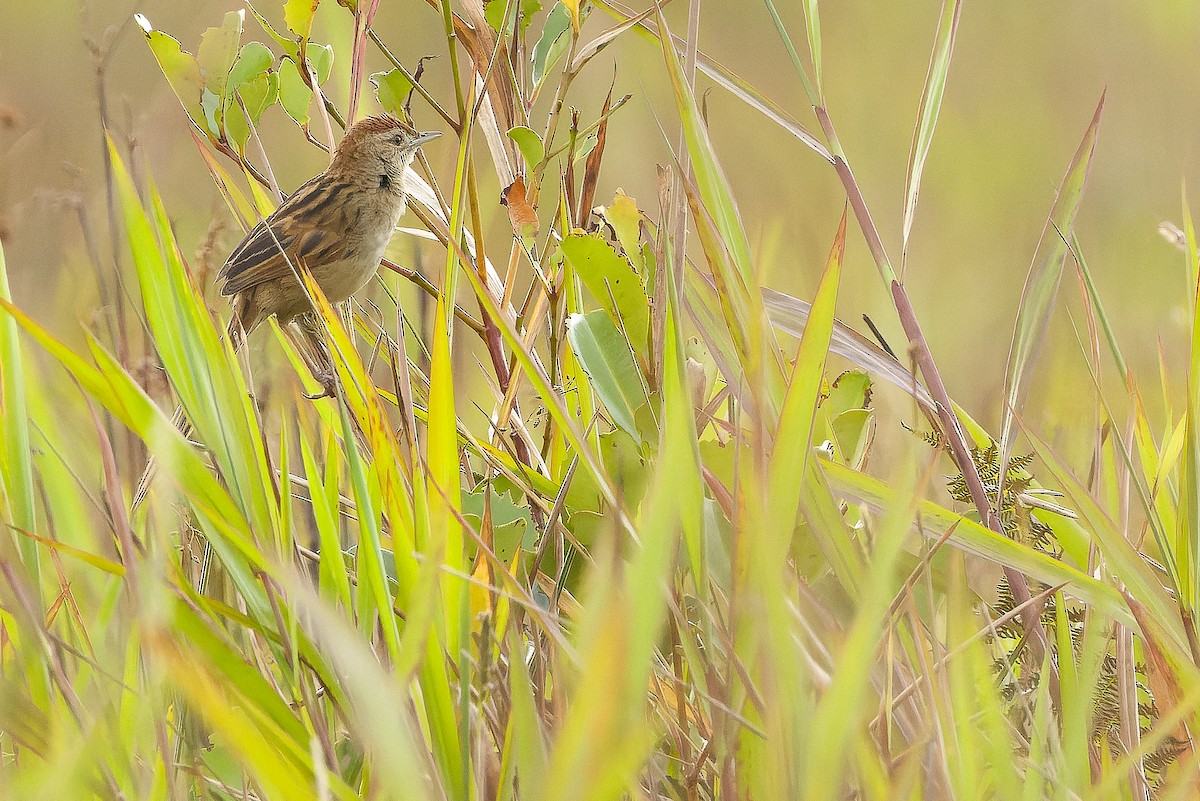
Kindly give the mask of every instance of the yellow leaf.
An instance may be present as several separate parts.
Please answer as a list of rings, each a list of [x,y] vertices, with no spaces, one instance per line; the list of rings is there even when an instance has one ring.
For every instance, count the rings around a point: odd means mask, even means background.
[[[563,0],[563,5],[570,11],[573,26],[576,33],[578,33],[580,26],[580,0]]]

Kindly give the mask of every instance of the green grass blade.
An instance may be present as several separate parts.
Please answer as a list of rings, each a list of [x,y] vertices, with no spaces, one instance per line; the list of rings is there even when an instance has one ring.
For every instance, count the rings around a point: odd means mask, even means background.
[[[820,42],[819,21],[817,15],[816,0],[805,0],[805,10],[806,24],[810,19],[816,23],[808,25],[809,41],[817,77],[815,88],[801,59],[772,0],[763,0],[788,53],[794,67],[804,86],[810,105],[822,105],[821,91]],[[816,38],[816,49],[812,47],[814,31]]]
[[[1067,248],[1062,237],[1069,235],[1079,207],[1097,141],[1104,99],[1102,95],[1090,124],[1059,187],[1056,199],[1045,226],[1023,289],[1006,370],[1003,418],[1000,441],[1005,460],[1012,449],[1011,439],[1016,415],[1020,410],[1032,367],[1049,324],[1060,281]]]
[[[942,12],[918,111],[918,118],[911,147],[906,178],[902,231],[902,253],[906,254],[920,189],[924,166],[929,152],[944,94],[954,47],[963,0],[943,0]]]
[[[947,541],[954,546],[1000,565],[1007,566],[1049,585],[1066,584],[1070,594],[1092,605],[1100,612],[1131,626],[1133,620],[1117,590],[1058,560],[998,534],[972,520],[930,501],[923,501],[919,507],[922,535],[935,541],[947,531],[952,530]],[[889,509],[903,499],[896,489],[875,478],[828,460],[822,460],[819,464],[834,492],[843,497],[854,500],[878,511]]]
[[[844,209],[804,333],[800,341],[776,431],[773,451],[768,469],[768,518],[773,529],[790,533],[795,524],[802,490],[802,480],[811,451],[811,443],[816,421],[817,404],[822,390],[826,360],[833,328],[835,308],[845,250],[847,214]]]
[[[0,322],[0,435],[3,439],[3,446],[0,450],[0,519],[21,530],[32,532],[37,529],[36,510],[34,500],[34,473],[31,454],[24,367],[16,319],[6,315]],[[32,540],[21,538],[17,543],[25,569],[30,577],[32,585],[40,591],[38,548]],[[0,301],[11,304],[11,294],[3,249],[0,245]],[[1,532],[0,536],[11,536]]]

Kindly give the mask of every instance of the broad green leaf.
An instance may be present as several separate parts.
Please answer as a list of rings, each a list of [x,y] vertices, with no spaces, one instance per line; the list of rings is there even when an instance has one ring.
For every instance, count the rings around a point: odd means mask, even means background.
[[[571,25],[571,14],[563,2],[557,2],[545,19],[542,34],[532,50],[531,58],[533,83],[535,87],[540,85],[554,65],[565,53],[570,38],[563,36]]]
[[[219,138],[223,137],[223,114],[221,106],[222,98],[206,87],[202,91],[201,102],[206,128],[216,133]]]
[[[917,124],[914,133],[907,170],[902,231],[902,250],[906,252],[919,194],[923,170],[930,148],[944,93],[954,46],[962,4],[962,0],[943,0],[942,13],[919,107]],[[818,66],[818,84],[820,79]]]
[[[302,39],[307,39],[310,34],[314,16],[320,0],[284,0],[284,19],[288,29]]]
[[[238,50],[244,17],[244,10],[226,12],[221,26],[208,28],[202,35],[197,52],[197,59],[205,87],[218,97],[223,98],[226,92],[227,80],[238,54]]]
[[[375,73],[370,76],[370,81],[375,88],[377,100],[383,110],[403,120],[407,116],[403,105],[413,86],[407,75],[399,69],[394,69],[390,71]]]
[[[1051,317],[1058,290],[1067,249],[1063,237],[1069,236],[1079,207],[1097,140],[1104,99],[1102,95],[1090,124],[1060,186],[1024,285],[1009,353],[1005,380],[1003,418],[1000,441],[1004,459],[1011,452],[1013,427],[1024,398],[1029,376]]]
[[[278,97],[278,75],[272,72],[259,74],[241,86],[238,90],[252,121],[257,124],[262,114]]]
[[[645,275],[640,245],[642,216],[634,199],[618,188],[611,203],[603,209],[602,213],[604,218],[614,230],[626,257],[630,259],[639,270],[640,278],[645,285],[648,276]]]
[[[461,503],[462,513],[467,522],[477,530],[481,529],[485,509],[489,510],[493,534],[493,551],[501,562],[508,564],[519,550],[532,550],[536,548],[537,534],[528,508],[514,504],[507,492],[501,491],[494,486],[481,485],[470,492],[463,492]]]
[[[647,353],[650,317],[649,300],[640,279],[627,259],[617,253],[610,244],[597,235],[573,233],[563,239],[561,249],[567,261],[599,304],[620,324],[637,352]]]
[[[622,492],[622,499],[631,510],[637,510],[644,497],[653,474],[654,462],[643,453],[639,441],[622,430],[608,431],[599,437],[599,449],[600,455],[609,474]]]
[[[279,79],[279,100],[284,109],[290,117],[302,126],[306,126],[310,118],[310,106],[313,92],[305,82],[299,71],[295,61],[285,58],[281,63],[278,71]]]
[[[281,49],[286,56],[293,59],[298,58],[299,48],[297,40],[293,37],[284,35],[277,32],[265,18],[254,8],[253,4],[246,0],[245,4],[260,26]]]
[[[516,126],[507,132],[508,137],[516,143],[521,152],[526,164],[527,169],[532,170],[543,161],[545,154],[544,146],[539,135],[530,128],[523,126]]]
[[[860,371],[847,371],[838,376],[830,386],[828,395],[822,404],[822,408],[834,417],[848,411],[866,409],[870,404],[873,391],[873,382],[867,373]]]
[[[608,411],[614,424],[638,441],[644,441],[635,420],[638,410],[648,401],[640,372],[634,361],[630,347],[605,310],[599,310],[584,314],[572,315],[567,321],[568,340],[576,357],[589,375],[594,389]]]
[[[258,42],[249,42],[241,48],[237,61],[230,71],[227,85],[231,91],[238,89],[244,84],[269,70],[274,62],[274,55],[266,45]]]
[[[243,152],[250,135],[250,124],[257,125],[264,111],[278,99],[278,73],[263,71],[236,85],[230,82],[230,91],[227,97],[224,124],[226,133],[230,141],[234,143],[239,153]],[[256,182],[251,182],[252,187],[257,186]],[[241,99],[240,105],[237,98]]]
[[[328,45],[313,43],[309,42],[305,51],[309,63],[314,71],[318,85],[322,85],[329,79],[332,69],[334,54],[332,47]]]
[[[144,16],[137,14],[137,19],[142,28],[148,43],[158,63],[174,92],[192,121],[203,127],[205,115],[201,106],[201,98],[204,85],[199,64],[193,55],[183,50],[177,40],[164,33],[154,30]]]
[[[858,469],[862,467],[867,439],[863,436],[869,431],[868,427],[875,413],[869,409],[858,409],[845,412],[835,417],[832,422],[833,432],[839,458],[847,464]]]

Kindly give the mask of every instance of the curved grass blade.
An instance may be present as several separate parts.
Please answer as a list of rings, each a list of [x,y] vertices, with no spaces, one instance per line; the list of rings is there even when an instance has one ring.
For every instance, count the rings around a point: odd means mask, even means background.
[[[1007,364],[1005,384],[1005,404],[1001,429],[1002,463],[1006,463],[1012,447],[1011,439],[1016,415],[1020,410],[1027,386],[1029,375],[1048,326],[1060,283],[1067,247],[1062,237],[1069,235],[1079,207],[1097,140],[1100,121],[1105,99],[1102,95],[1090,124],[1075,154],[1059,189],[1033,259],[1023,290]]]
[[[32,456],[30,448],[29,419],[26,406],[25,376],[16,320],[10,317],[0,320],[0,434],[3,446],[0,450],[0,517],[19,529],[33,532],[36,528]],[[38,586],[39,565],[37,547],[32,540],[23,540],[17,545],[33,586]],[[12,302],[4,253],[0,245],[0,300],[7,304]]]
[[[935,541],[953,527],[947,542],[963,550],[1003,566],[1007,566],[1051,586],[1065,584],[1067,593],[1091,605],[1098,611],[1126,625],[1133,626],[1134,620],[1121,595],[1116,589],[1062,562],[998,534],[973,520],[930,501],[922,501],[917,510],[922,524],[919,530],[922,535]],[[886,510],[903,501],[903,494],[878,479],[832,461],[820,460],[819,465],[834,492],[878,511]]]
[[[790,534],[795,525],[807,461],[810,457],[812,436],[816,421],[816,410],[822,387],[825,365],[834,323],[834,313],[845,250],[847,213],[844,209],[804,333],[801,338],[780,414],[773,451],[768,470],[768,515],[772,529]]]
[[[805,0],[805,12],[806,24],[817,83],[815,88],[772,0],[763,0],[805,89],[810,105],[817,106],[822,104],[820,34],[816,0]]]
[[[918,119],[911,147],[906,178],[903,218],[902,251],[902,265],[905,259],[925,162],[929,152],[945,89],[962,6],[962,0],[943,0],[942,11],[918,112]]]

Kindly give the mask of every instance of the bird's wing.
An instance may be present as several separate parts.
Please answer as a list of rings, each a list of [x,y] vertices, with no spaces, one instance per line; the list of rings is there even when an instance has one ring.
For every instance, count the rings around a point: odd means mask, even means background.
[[[342,215],[337,212],[337,197],[347,189],[346,185],[324,181],[319,176],[300,188],[263,221],[259,222],[233,251],[217,276],[218,281],[224,281],[220,291],[222,295],[230,296],[268,281],[293,274],[293,266],[298,270],[302,263],[309,267],[339,261],[346,253],[346,228]]]

